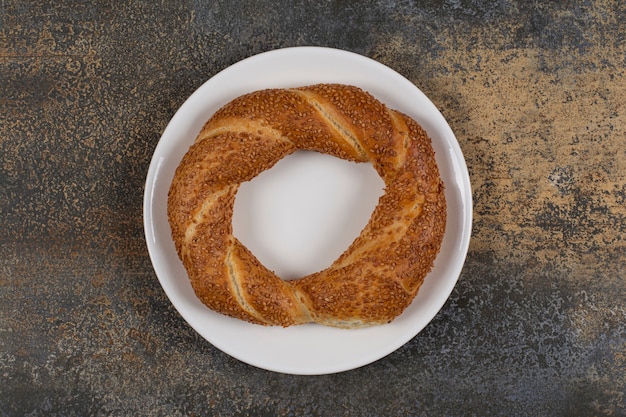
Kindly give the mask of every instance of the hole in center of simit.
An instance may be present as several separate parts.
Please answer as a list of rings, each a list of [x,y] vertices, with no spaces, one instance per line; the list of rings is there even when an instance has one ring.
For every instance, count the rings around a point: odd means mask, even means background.
[[[370,163],[355,163],[312,151],[299,151],[280,160],[275,166],[248,182],[241,184],[235,202],[233,217],[233,233],[257,258],[264,265],[285,280],[295,279],[325,269],[344,252],[365,227],[384,190],[384,183]]]

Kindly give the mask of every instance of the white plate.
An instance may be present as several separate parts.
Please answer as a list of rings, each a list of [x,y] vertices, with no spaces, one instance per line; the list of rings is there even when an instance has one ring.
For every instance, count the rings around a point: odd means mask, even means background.
[[[165,130],[156,148],[148,171],[144,199],[144,225],[148,249],[155,271],[166,294],[184,319],[209,342],[224,352],[250,365],[273,371],[294,374],[326,374],[350,370],[373,362],[396,350],[420,332],[432,319],[445,303],[457,281],[465,260],[470,239],[472,216],[471,188],[467,168],[457,140],[441,113],[415,85],[391,69],[371,59],[345,51],[316,47],[299,47],[282,49],[260,54],[237,63],[214,76],[189,97],[174,116]],[[418,121],[431,136],[442,177],[446,187],[448,214],[446,233],[435,265],[412,304],[402,315],[388,325],[354,330],[346,330],[314,325],[293,326],[288,328],[258,326],[217,314],[208,309],[195,297],[184,269],[175,252],[166,215],[167,192],[176,167],[206,120],[220,107],[239,95],[264,88],[290,87],[329,82],[356,85],[369,92],[392,108],[403,111]]]

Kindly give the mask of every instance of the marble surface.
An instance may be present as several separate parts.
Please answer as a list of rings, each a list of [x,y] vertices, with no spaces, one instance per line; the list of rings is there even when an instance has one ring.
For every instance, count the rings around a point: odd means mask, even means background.
[[[0,3],[0,255],[0,416],[74,415],[367,416],[613,416],[626,414],[626,4],[616,0],[544,2],[462,0],[428,1],[181,1],[65,2],[13,0]],[[474,229],[468,257],[459,281],[447,304],[424,330],[399,350],[368,366],[331,376],[292,376],[260,370],[229,357],[199,337],[179,316],[158,284],[146,250],[142,225],[142,193],[150,157],[166,124],[185,99],[208,78],[237,61],[265,50],[304,45],[328,46],[355,52],[382,62],[411,80],[439,107],[456,134],[467,161],[473,187]]]

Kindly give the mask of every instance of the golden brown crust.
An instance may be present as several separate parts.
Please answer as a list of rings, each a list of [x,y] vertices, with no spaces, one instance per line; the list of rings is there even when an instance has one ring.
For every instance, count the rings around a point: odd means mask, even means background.
[[[446,225],[446,202],[430,139],[419,124],[404,114],[389,109],[369,94],[356,87],[336,84],[320,84],[301,88],[263,90],[239,97],[223,107],[209,119],[176,170],[168,198],[168,217],[177,251],[187,271],[195,293],[204,304],[220,313],[259,324],[284,326],[312,322],[339,327],[361,327],[389,322],[402,313],[413,300],[439,251]],[[293,281],[283,281],[260,263],[248,249],[232,235],[232,216],[234,200],[239,184],[270,168],[280,159],[298,149],[313,150],[348,160],[371,163],[385,183],[385,191],[365,228],[348,249],[327,269]]]

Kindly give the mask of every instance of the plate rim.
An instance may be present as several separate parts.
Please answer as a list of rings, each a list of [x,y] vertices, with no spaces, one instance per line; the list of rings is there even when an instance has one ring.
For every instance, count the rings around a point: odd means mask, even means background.
[[[434,319],[449,298],[459,278],[468,253],[472,227],[473,207],[470,177],[463,154],[457,139],[449,125],[439,110],[417,86],[396,71],[375,60],[353,52],[339,49],[315,46],[303,46],[276,49],[251,56],[241,60],[220,71],[201,84],[180,106],[167,124],[154,150],[148,170],[145,184],[143,208],[144,232],[151,262],[156,275],[169,300],[188,325],[208,342],[230,356],[255,367],[276,372],[300,375],[317,375],[343,372],[370,364],[386,356],[399,348],[416,336]],[[282,57],[299,54],[308,55],[328,55],[356,61],[374,67],[383,72],[391,78],[395,78],[394,82],[409,83],[414,90],[412,94],[419,94],[425,102],[429,103],[439,120],[438,128],[445,130],[446,142],[458,165],[454,170],[463,186],[461,190],[464,194],[461,198],[466,205],[462,213],[462,236],[457,253],[461,259],[455,271],[454,277],[449,281],[444,293],[438,299],[438,303],[431,309],[435,312],[426,320],[425,324],[410,334],[405,335],[385,350],[373,352],[368,356],[363,355],[357,360],[347,361],[341,366],[330,366],[323,369],[302,367],[298,369],[283,366],[268,364],[261,360],[244,356],[237,352],[232,352],[215,338],[210,338],[190,320],[186,311],[181,311],[181,306],[176,304],[158,266],[154,228],[154,218],[152,214],[154,193],[157,183],[160,165],[163,161],[163,157],[159,157],[166,146],[165,142],[182,117],[182,112],[202,95],[214,83],[218,83],[229,74],[261,60],[275,60]],[[233,91],[233,98],[242,94]],[[392,326],[393,323],[384,326]]]

